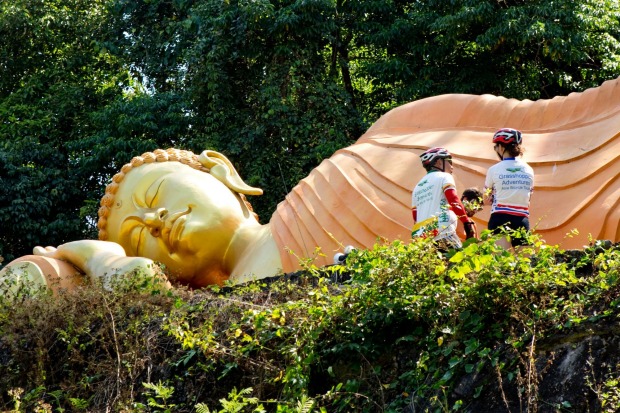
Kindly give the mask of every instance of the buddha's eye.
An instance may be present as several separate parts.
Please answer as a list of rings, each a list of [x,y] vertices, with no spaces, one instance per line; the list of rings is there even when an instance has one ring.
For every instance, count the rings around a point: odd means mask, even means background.
[[[154,182],[153,183],[147,190],[145,194],[145,202],[147,206],[147,207],[151,208],[156,200],[157,196],[162,185],[165,180],[165,179],[162,178]]]

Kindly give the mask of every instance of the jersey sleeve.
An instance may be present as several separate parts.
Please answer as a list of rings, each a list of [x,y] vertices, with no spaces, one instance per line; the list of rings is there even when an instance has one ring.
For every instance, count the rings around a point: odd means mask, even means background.
[[[485,182],[483,192],[483,202],[492,202],[492,199],[494,187],[493,178],[492,168],[488,168],[490,169],[488,170],[485,178]]]
[[[451,174],[445,172],[442,184],[442,189],[444,192],[449,189],[455,189],[456,191],[456,186],[454,178]]]
[[[485,180],[485,188],[492,188],[493,186],[493,179],[492,168],[489,168],[486,175]]]

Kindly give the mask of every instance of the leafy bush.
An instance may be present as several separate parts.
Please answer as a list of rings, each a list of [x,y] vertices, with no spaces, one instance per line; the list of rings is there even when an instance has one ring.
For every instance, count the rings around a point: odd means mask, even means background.
[[[18,305],[0,301],[0,408],[11,411],[73,411],[176,412],[258,412],[443,411],[464,410],[478,399],[493,398],[504,407],[518,403],[523,410],[533,411],[550,401],[543,400],[538,386],[550,365],[541,365],[536,351],[555,337],[619,317],[620,247],[595,244],[573,255],[535,238],[517,254],[499,249],[487,233],[483,239],[445,257],[428,241],[378,243],[373,250],[353,251],[343,265],[317,269],[309,263],[303,273],[232,287],[228,286],[192,291],[179,288],[165,293],[143,282],[110,291],[91,286],[55,297],[24,298]],[[587,374],[595,398],[589,401],[610,412],[618,407],[617,374]],[[553,408],[569,410],[584,402],[577,393]]]

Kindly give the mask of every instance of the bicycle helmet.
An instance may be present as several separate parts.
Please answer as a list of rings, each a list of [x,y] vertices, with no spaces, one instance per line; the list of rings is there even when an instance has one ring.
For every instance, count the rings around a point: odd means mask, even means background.
[[[514,144],[519,145],[522,141],[522,136],[521,132],[515,129],[509,128],[502,128],[495,133],[493,137],[493,143],[499,143],[507,145],[510,144]]]
[[[448,150],[444,148],[438,147],[428,149],[428,150],[421,154],[420,157],[422,164],[424,168],[428,169],[439,159],[443,159],[450,160],[452,157]]]

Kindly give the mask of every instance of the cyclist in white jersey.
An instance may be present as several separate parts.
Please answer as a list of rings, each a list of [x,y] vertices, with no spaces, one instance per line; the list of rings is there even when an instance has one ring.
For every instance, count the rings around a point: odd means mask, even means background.
[[[534,185],[534,175],[533,170],[526,162],[517,158],[523,154],[521,132],[515,129],[504,128],[497,131],[493,137],[494,149],[500,160],[487,171],[485,183],[485,193],[487,201],[492,202],[491,213],[488,225],[488,229],[496,233],[500,232],[502,228],[514,231],[521,229],[530,230],[529,218],[529,208],[531,195]],[[525,239],[511,235],[510,240],[506,239],[499,240],[499,244],[505,248],[514,247],[525,244]]]
[[[446,250],[450,248],[461,248],[462,244],[456,232],[457,224],[457,219],[463,222],[467,238],[476,237],[476,230],[474,222],[469,219],[463,206],[457,195],[455,182],[452,174],[453,168],[451,155],[445,148],[432,148],[420,155],[423,166],[428,172],[412,190],[412,214],[415,225],[412,230],[412,237],[423,237],[432,236],[437,243],[440,249]]]

